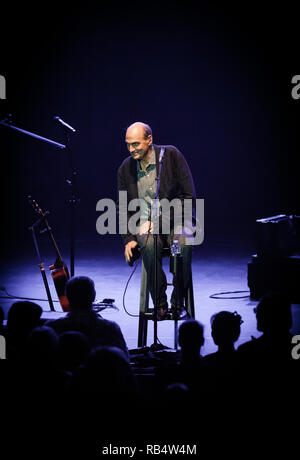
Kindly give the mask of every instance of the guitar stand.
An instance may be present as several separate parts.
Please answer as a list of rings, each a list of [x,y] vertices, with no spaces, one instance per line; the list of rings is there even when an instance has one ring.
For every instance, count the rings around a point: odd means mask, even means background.
[[[49,212],[46,212],[44,216],[33,224],[33,225],[28,228],[29,231],[31,231],[33,239],[39,262],[38,266],[39,265],[46,292],[50,308],[51,311],[55,311],[55,310],[48,283],[44,267],[44,263],[42,261],[39,249],[35,232],[35,227],[37,227],[45,218]]]

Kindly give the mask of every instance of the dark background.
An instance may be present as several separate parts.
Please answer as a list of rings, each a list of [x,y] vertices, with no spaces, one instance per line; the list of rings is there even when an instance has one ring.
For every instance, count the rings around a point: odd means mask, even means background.
[[[78,130],[72,138],[72,146],[76,164],[81,202],[78,211],[77,240],[114,240],[96,233],[96,202],[102,198],[117,198],[117,168],[127,155],[124,140],[125,128],[134,121],[144,121],[152,126],[155,143],[175,144],[186,157],[193,174],[198,198],[205,198],[205,243],[221,239],[249,241],[253,248],[255,219],[282,213],[299,213],[297,159],[299,151],[300,100],[292,100],[292,76],[299,74],[298,22],[299,12],[293,4],[279,6],[274,4],[263,9],[261,4],[215,7],[199,2],[133,2],[129,4],[112,2],[105,6],[97,6],[87,1],[80,6],[65,7],[63,3],[53,3],[41,6],[25,5],[3,6],[0,74],[5,76],[7,84],[7,99],[0,102],[1,119],[11,112],[14,125],[60,142],[65,143],[64,131],[52,118],[56,113]],[[2,254],[32,245],[27,227],[36,217],[24,198],[31,193],[43,208],[51,211],[51,223],[59,242],[68,239],[68,188],[65,182],[70,173],[69,162],[65,152],[40,141],[0,126],[1,146],[1,206]]]

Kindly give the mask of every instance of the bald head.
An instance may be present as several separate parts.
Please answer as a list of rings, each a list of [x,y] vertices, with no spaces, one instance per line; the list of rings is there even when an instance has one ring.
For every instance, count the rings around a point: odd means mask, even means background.
[[[149,125],[142,122],[136,122],[132,124],[127,128],[126,134],[133,135],[142,135],[145,139],[148,138],[149,135],[152,136],[152,130],[150,126]]]
[[[150,126],[142,122],[135,122],[127,128],[125,142],[126,140],[127,147],[134,160],[144,160],[150,156],[152,143],[153,141],[152,135],[152,131]]]

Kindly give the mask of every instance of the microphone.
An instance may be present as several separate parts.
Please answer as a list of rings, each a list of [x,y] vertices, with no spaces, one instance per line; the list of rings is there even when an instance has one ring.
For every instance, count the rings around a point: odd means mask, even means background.
[[[77,132],[76,131],[74,128],[64,121],[58,116],[54,116],[53,119],[56,120],[65,128],[73,132]]]
[[[166,147],[162,146],[160,151],[159,162],[160,163],[161,163],[165,152],[165,148]]]

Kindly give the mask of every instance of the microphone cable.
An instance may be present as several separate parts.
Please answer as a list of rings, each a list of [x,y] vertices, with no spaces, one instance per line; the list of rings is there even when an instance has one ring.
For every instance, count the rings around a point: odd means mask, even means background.
[[[223,292],[212,294],[209,297],[209,298],[225,300],[228,299],[233,299],[231,300],[242,298],[246,298],[250,297],[250,290],[243,290],[239,291],[233,291]],[[242,294],[244,293],[248,293],[247,295],[227,297],[222,297],[226,295],[237,294]]]
[[[43,298],[41,298],[27,297],[10,294],[4,286],[0,286],[0,291],[4,292],[6,296],[0,295],[0,299],[18,300],[22,300],[36,302],[49,302],[49,299]],[[118,307],[116,306],[111,302],[105,302],[106,298],[101,301],[94,300],[93,305],[93,310],[97,312],[102,311],[105,309],[111,309],[119,311]],[[52,299],[52,302],[60,304],[60,300]],[[55,310],[59,313],[64,313],[59,310]]]
[[[149,228],[145,245],[144,246],[140,251],[141,255],[139,259],[135,264],[134,268],[128,279],[124,290],[123,297],[123,308],[127,315],[131,316],[132,317],[139,317],[139,314],[133,314],[129,312],[126,308],[125,303],[125,297],[128,286],[131,279],[141,261],[143,257],[143,253],[147,245],[150,233],[150,228]]]

